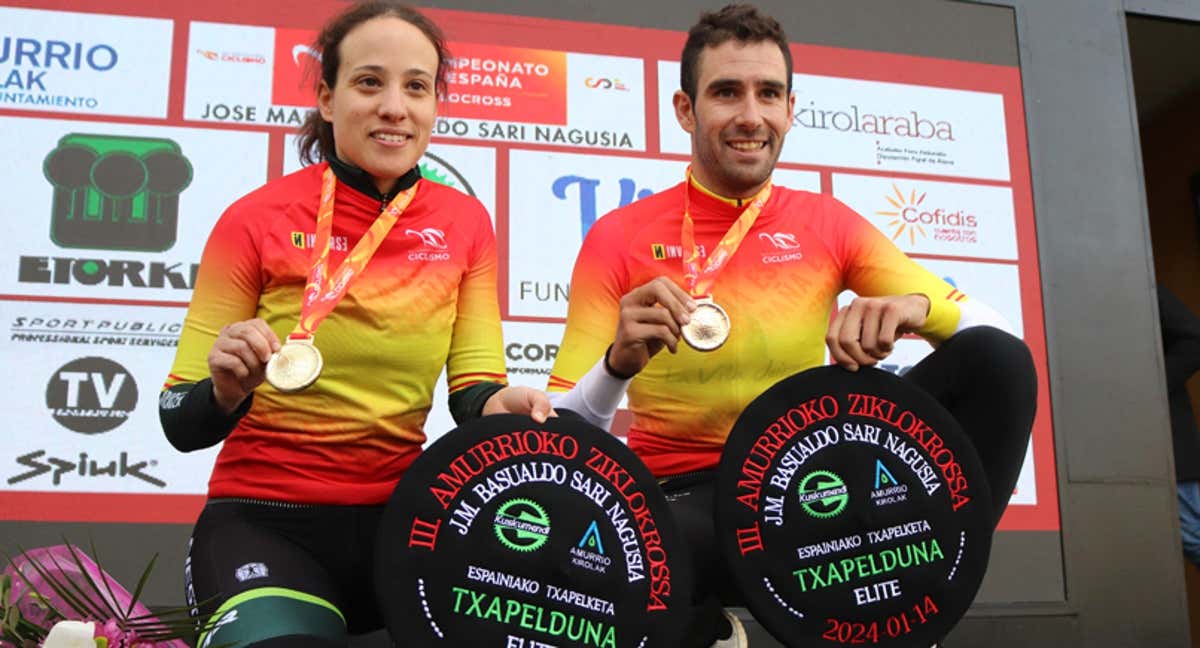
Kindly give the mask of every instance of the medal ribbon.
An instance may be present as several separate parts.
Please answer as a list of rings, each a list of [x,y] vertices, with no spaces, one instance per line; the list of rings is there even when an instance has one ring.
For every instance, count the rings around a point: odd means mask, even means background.
[[[382,242],[414,197],[419,183],[397,194],[357,243],[340,265],[330,275],[328,268],[336,185],[337,181],[332,169],[326,168],[322,180],[322,188],[308,282],[305,286],[300,318],[289,339],[310,339],[321,323],[332,311],[345,294],[353,280],[362,272]]]
[[[717,275],[736,251],[769,200],[772,190],[770,181],[752,198],[750,203],[720,240],[710,256],[700,265],[700,251],[695,242],[693,219],[690,214],[689,194],[691,189],[692,179],[690,165],[686,172],[687,186],[684,195],[684,208],[681,239],[684,254],[683,265],[685,287],[692,297],[707,297]]]

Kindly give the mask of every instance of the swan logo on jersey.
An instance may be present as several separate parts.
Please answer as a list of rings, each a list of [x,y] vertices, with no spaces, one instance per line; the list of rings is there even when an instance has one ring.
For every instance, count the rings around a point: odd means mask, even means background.
[[[923,239],[931,237],[935,241],[941,241],[974,244],[978,244],[978,218],[965,210],[924,204],[929,192],[921,192],[917,189],[911,189],[907,195],[897,185],[892,184],[893,194],[883,196],[892,208],[876,211],[875,215],[890,218],[885,227],[891,230],[891,239],[895,241],[907,233],[909,245],[916,245],[918,236]]]
[[[438,249],[445,249],[448,247],[445,239],[445,235],[443,231],[435,228],[425,228],[420,230],[407,229],[405,234],[419,238],[423,245],[429,248]]]
[[[770,243],[776,248],[782,250],[792,250],[799,249],[800,245],[796,241],[795,234],[779,232],[774,233],[760,232],[759,238]]]
[[[407,258],[411,261],[445,261],[450,259],[450,254],[444,232],[438,229],[430,227],[418,230],[412,229],[406,229],[405,234],[421,241],[421,249],[410,253]]]
[[[798,261],[804,258],[800,249],[801,245],[797,242],[795,234],[786,232],[760,232],[758,236],[760,240],[770,244],[775,250],[763,253],[761,260],[764,264],[783,263]]]

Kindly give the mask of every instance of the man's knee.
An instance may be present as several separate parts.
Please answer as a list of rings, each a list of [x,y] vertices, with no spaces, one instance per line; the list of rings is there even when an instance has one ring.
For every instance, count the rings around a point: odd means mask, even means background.
[[[957,333],[944,343],[948,350],[952,349],[975,369],[974,373],[982,378],[989,376],[1005,379],[1026,388],[1036,390],[1036,372],[1030,350],[1023,340],[998,328],[987,326],[975,326]]]

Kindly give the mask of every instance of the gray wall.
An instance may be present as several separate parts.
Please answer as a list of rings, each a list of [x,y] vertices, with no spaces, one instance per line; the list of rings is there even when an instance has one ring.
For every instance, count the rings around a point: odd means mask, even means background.
[[[1022,67],[1042,276],[1063,533],[1000,533],[988,579],[974,609],[949,639],[949,646],[1009,646],[1164,647],[1189,645],[1157,324],[1150,246],[1124,19],[1126,10],[1200,20],[1200,5],[1194,0],[1002,0],[985,4],[936,0],[875,1],[761,0],[758,4],[781,19],[793,41],[1010,65]],[[125,561],[167,548],[149,591],[150,600],[168,603],[180,600],[179,579],[188,528],[174,526],[80,525],[0,523],[0,545],[38,545],[91,535],[119,578],[131,583],[141,565]],[[720,3],[689,0],[653,3],[640,0],[507,0],[439,0],[430,6],[685,30],[700,10]]]

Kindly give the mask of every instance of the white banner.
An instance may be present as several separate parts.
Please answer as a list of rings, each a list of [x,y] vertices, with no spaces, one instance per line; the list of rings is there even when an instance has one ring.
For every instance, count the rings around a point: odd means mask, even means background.
[[[181,308],[0,301],[0,322],[5,328],[0,353],[11,365],[22,369],[0,374],[0,389],[9,427],[22,432],[7,443],[0,460],[0,490],[139,493],[204,494],[217,448],[184,454],[171,447],[163,434],[158,414],[158,395],[174,356],[185,310]]]
[[[65,297],[181,301],[190,299],[195,268],[214,223],[230,203],[266,181],[267,138],[266,134],[136,125],[6,118],[0,116],[0,131],[22,133],[8,145],[10,154],[0,159],[0,185],[9,199],[0,206],[0,216],[7,225],[5,253],[0,254],[0,293]]]
[[[614,209],[683,181],[686,162],[515,150],[510,153],[510,179],[508,255],[508,311],[510,315],[566,318],[571,271],[583,238],[596,220]]]
[[[0,101],[0,108],[22,110],[166,118],[171,64],[173,24],[171,20],[0,7]]]
[[[1018,259],[1012,189],[1011,188],[895,178],[833,174],[833,195],[865,217],[907,253],[1013,260]]]
[[[794,74],[793,87],[796,99],[792,128],[785,140],[780,162],[1000,180],[1010,180],[1006,127],[1001,94],[822,76]],[[690,151],[686,135],[677,125],[670,96],[679,88],[679,62],[658,61],[660,137],[662,152],[686,154]]]

